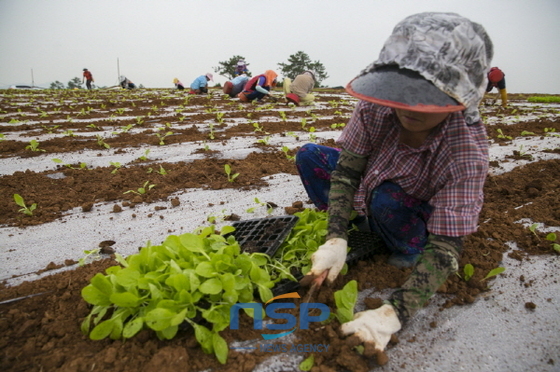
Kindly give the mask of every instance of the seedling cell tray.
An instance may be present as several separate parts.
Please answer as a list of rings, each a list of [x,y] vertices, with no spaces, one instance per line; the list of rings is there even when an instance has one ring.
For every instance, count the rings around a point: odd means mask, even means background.
[[[242,251],[249,253],[257,252],[266,254],[272,257],[278,249],[299,219],[297,216],[282,216],[278,217],[273,217],[240,221],[235,221],[232,225],[236,230],[232,233],[240,245]]]

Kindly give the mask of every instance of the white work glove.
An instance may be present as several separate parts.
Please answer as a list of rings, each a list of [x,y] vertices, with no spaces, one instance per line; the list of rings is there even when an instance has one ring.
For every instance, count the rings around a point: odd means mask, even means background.
[[[376,350],[382,352],[390,340],[392,335],[401,329],[401,324],[397,316],[395,309],[391,305],[385,304],[377,309],[360,312],[355,314],[352,321],[342,324],[341,330],[344,335],[348,335],[353,334],[359,338],[362,342],[374,342]]]
[[[325,270],[329,270],[327,281],[331,283],[334,281],[342,269],[345,263],[347,255],[347,240],[340,238],[333,238],[328,240],[325,244],[321,245],[315,253],[311,257],[312,263],[312,267],[308,275],[315,276],[321,275]]]
[[[401,328],[401,323],[392,305],[384,305],[379,308],[374,310],[367,310],[354,314],[354,320],[343,324],[341,328],[342,333],[346,335],[354,334],[363,342],[374,342],[376,351],[384,351],[391,338],[391,334],[398,332]]]

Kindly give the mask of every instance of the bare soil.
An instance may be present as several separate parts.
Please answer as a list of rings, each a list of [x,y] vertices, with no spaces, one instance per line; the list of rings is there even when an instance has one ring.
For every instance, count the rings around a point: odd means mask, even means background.
[[[227,365],[220,365],[213,356],[204,354],[189,329],[182,330],[172,341],[160,341],[152,331],[146,330],[128,341],[114,340],[93,341],[80,332],[80,324],[90,309],[79,293],[94,275],[117,263],[111,259],[105,259],[85,266],[14,286],[3,286],[0,291],[0,302],[25,296],[38,295],[0,305],[0,371],[199,371],[207,369],[225,371],[250,371],[273,353],[260,351],[245,353],[230,350]],[[167,200],[176,190],[198,187],[211,189],[238,188],[258,188],[267,185],[264,177],[282,173],[297,174],[294,165],[280,149],[255,144],[256,150],[244,159],[222,159],[209,152],[204,160],[177,163],[136,161],[113,173],[114,167],[101,167],[90,170],[74,169],[61,165],[59,169],[36,172],[25,170],[0,177],[0,225],[22,227],[46,223],[61,217],[63,213],[77,207],[86,213],[94,203],[116,201],[124,208],[133,208],[135,204]],[[525,218],[552,226],[560,226],[560,159],[534,162],[500,175],[488,176],[485,186],[485,202],[478,232],[468,237],[459,267],[469,263],[476,268],[474,277],[467,282],[452,274],[439,291],[447,299],[441,310],[474,302],[480,294],[488,290],[488,281],[482,280],[490,270],[500,266],[503,254],[510,249],[506,242],[515,241],[519,247],[509,255],[520,261],[531,255],[557,255],[543,233],[529,231],[516,221]],[[67,121],[68,112],[78,113],[92,106],[91,116],[98,128],[116,125],[109,115],[115,107],[126,107],[129,118],[120,120],[119,126],[137,123],[136,116],[150,117],[146,112],[182,105],[197,112],[187,119],[193,122],[214,120],[216,113],[203,113],[208,101],[217,108],[238,103],[218,98],[193,97],[185,105],[185,98],[175,93],[168,98],[129,96],[124,92],[106,98],[100,90],[86,103],[71,103],[66,95],[56,98],[50,103],[37,104],[44,98],[35,97],[35,103],[25,106],[13,104],[4,96],[0,106],[7,117],[23,122],[31,116],[38,117],[38,109],[52,113],[48,124],[15,123],[2,133],[29,132],[29,138],[57,124],[56,131],[96,131],[83,122]],[[363,356],[354,351],[352,341],[338,335],[338,325],[335,321],[330,324],[296,332],[297,344],[330,343],[328,353],[316,353],[314,371],[366,371],[376,366],[376,358]],[[331,288],[322,288],[316,299],[334,308],[333,291],[340,289],[348,280],[357,279],[360,290],[374,287],[378,290],[400,287],[411,269],[398,269],[387,264],[385,255],[376,255],[352,266],[346,276],[338,279]],[[77,141],[68,135],[40,143],[40,148],[53,153],[78,152],[88,149],[99,149],[100,154],[109,151],[124,151],[146,144],[157,145],[156,130],[148,128],[140,133],[124,133],[106,140],[111,149],[101,148],[95,139]],[[248,105],[236,114],[228,113],[226,124],[216,123],[216,141],[225,141],[234,136],[262,136],[243,125],[231,126],[234,117],[245,118],[250,113],[270,134],[301,130],[300,118],[310,116],[300,112],[290,112],[291,123],[278,122],[278,115]],[[556,117],[509,125],[497,125],[506,136],[518,137],[524,131],[543,133],[544,128],[559,127],[560,119]],[[331,124],[344,122],[337,110],[348,116],[353,104],[344,103],[339,107],[313,111],[319,118],[312,122],[317,131],[331,130]],[[194,126],[173,131],[176,135],[166,138],[166,144],[208,140],[208,132]],[[41,154],[24,148],[26,144],[13,140],[0,141],[0,157],[31,157]],[[259,339],[261,334],[252,330],[250,319],[243,318],[241,332],[227,329],[220,333],[228,342]],[[144,183],[149,168],[157,169],[161,166],[170,173],[166,176],[153,172],[148,180],[161,186],[144,195],[124,192]],[[16,193],[22,194],[27,204],[37,203],[42,206],[30,218],[21,215],[11,196]],[[241,174],[236,182],[228,182],[223,169],[227,162]],[[515,110],[494,108],[487,115],[516,116]],[[171,112],[169,117],[159,120],[159,126],[165,121],[179,124],[180,113]],[[488,131],[491,139],[499,143],[508,143],[493,129]],[[379,307],[381,299],[370,298],[365,301],[369,308]],[[522,95],[511,95],[511,101],[527,99]],[[60,171],[67,177],[60,179],[50,177]],[[52,107],[62,107],[60,115],[54,112]],[[334,98],[318,96],[324,103]],[[498,169],[501,164],[493,163],[491,168]]]

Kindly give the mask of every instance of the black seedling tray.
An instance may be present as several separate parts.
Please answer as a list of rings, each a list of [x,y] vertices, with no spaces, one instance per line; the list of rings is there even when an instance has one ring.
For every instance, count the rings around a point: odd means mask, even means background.
[[[252,253],[257,252],[266,254],[272,257],[300,218],[296,216],[281,216],[279,217],[272,217],[233,222],[232,226],[237,230],[231,233],[237,240],[243,252]]]
[[[355,263],[358,261],[371,257],[375,254],[382,254],[387,252],[387,248],[383,240],[376,234],[372,232],[355,231],[351,231],[348,236],[348,245],[351,249],[347,256],[346,262],[350,265]]]

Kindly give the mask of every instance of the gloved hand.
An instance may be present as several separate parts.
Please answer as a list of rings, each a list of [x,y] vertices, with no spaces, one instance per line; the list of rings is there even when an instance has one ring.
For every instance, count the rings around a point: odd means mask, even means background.
[[[392,335],[401,329],[401,324],[398,318],[395,310],[391,305],[385,304],[377,309],[360,312],[355,314],[352,321],[342,324],[341,330],[344,335],[354,334],[363,342],[374,342],[376,350],[382,352],[390,340]]]
[[[311,258],[312,262],[312,267],[310,271],[307,275],[316,277],[322,274],[325,270],[329,269],[327,280],[330,284],[334,281],[342,269],[345,263],[347,254],[347,240],[340,238],[332,238],[325,242],[325,244],[321,245]]]

